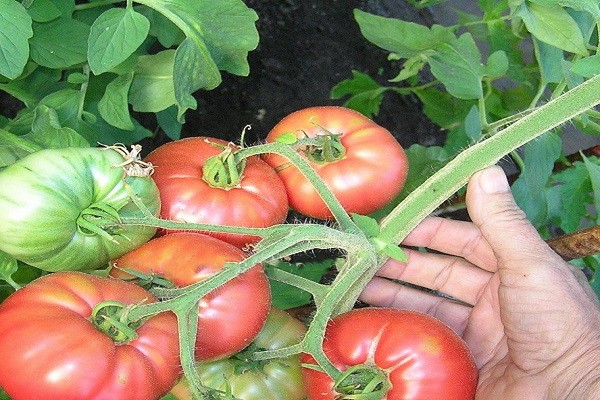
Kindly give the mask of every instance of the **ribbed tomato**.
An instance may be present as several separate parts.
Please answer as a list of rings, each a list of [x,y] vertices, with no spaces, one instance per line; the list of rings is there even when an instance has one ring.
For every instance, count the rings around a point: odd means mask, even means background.
[[[162,313],[132,325],[135,335],[121,337],[122,332],[109,325],[100,311],[94,316],[95,308],[104,301],[117,302],[127,305],[156,301],[144,288],[116,279],[99,277],[78,272],[57,272],[39,278],[11,295],[0,306],[0,353],[4,359],[0,366],[0,385],[13,400],[30,400],[34,399],[55,400],[153,400],[168,392],[181,374],[177,323],[174,313]]]
[[[283,135],[293,134],[298,138],[317,138],[326,139],[319,144],[301,147],[299,150],[338,199],[348,213],[369,214],[388,204],[403,188],[408,172],[408,160],[403,148],[389,131],[358,112],[342,107],[324,106],[303,109],[284,117],[269,133],[266,139],[269,143],[276,141]],[[270,154],[263,158],[277,170],[286,187],[291,207],[302,214],[316,218],[327,219],[333,216],[310,182],[282,156]]]
[[[234,149],[226,141],[204,137],[192,137],[164,144],[150,153],[145,160],[156,166],[153,178],[159,188],[162,208],[161,216],[166,219],[186,222],[261,228],[284,222],[288,211],[288,202],[285,187],[273,169],[258,157],[247,158],[240,173],[239,180],[232,185],[228,185],[225,177],[219,177],[221,188],[205,178],[205,164],[209,158],[218,155],[227,147]],[[259,237],[244,235],[211,233],[211,235],[239,247],[258,241]]]
[[[200,360],[218,359],[239,351],[248,345],[256,336],[264,324],[270,308],[270,286],[261,265],[257,265],[213,291],[200,300],[198,312],[199,324],[196,345],[196,358]],[[158,274],[170,280],[177,286],[182,287],[205,280],[221,270],[227,262],[238,262],[244,259],[245,255],[241,250],[230,244],[204,234],[188,232],[176,232],[152,240],[114,261],[114,265],[120,268],[126,268],[150,274]],[[111,276],[122,277],[129,275],[114,267],[110,272]]]
[[[478,376],[473,357],[463,340],[447,326],[431,316],[413,311],[393,309],[363,308],[353,310],[335,317],[328,325],[323,346],[326,355],[338,369],[344,371],[354,366],[364,364],[383,374],[383,383],[389,387],[380,399],[395,400],[470,400],[474,399]],[[308,368],[303,368],[303,376],[309,400],[328,400],[352,397],[343,397],[349,393],[340,393],[341,388],[335,388],[333,380],[323,372]],[[304,353],[301,358],[303,363],[315,364],[314,358]]]

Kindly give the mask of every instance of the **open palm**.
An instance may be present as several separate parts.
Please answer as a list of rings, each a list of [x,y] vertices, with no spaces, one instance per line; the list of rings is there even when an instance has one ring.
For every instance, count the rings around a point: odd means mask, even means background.
[[[474,355],[479,371],[478,399],[586,399],[585,394],[594,389],[599,375],[596,370],[600,354],[600,313],[596,299],[582,274],[560,258],[548,247],[515,204],[501,170],[494,167],[473,177],[468,187],[467,206],[473,223],[432,217],[425,220],[403,241],[403,246],[427,248],[436,252],[424,252],[413,249],[406,249],[409,260],[406,264],[391,259],[366,288],[361,297],[363,301],[378,306],[413,309],[425,312],[442,320],[463,337]],[[398,280],[437,290],[458,300],[437,296],[393,281]]]

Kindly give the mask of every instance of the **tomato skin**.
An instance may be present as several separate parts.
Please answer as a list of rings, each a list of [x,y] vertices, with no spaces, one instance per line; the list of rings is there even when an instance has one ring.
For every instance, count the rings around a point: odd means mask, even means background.
[[[385,371],[392,386],[385,398],[389,400],[429,400],[433,399],[456,400],[470,400],[474,399],[478,376],[473,357],[462,339],[443,323],[428,315],[413,311],[393,309],[364,308],[353,310],[335,317],[328,325],[323,347],[326,354],[332,363],[340,370],[345,370],[351,366],[362,364],[374,365]],[[310,400],[334,399],[338,394],[333,388],[333,382],[326,373],[303,367],[303,377]],[[314,358],[307,354],[302,354],[301,362],[315,364]]]
[[[285,117],[268,133],[266,140],[273,143],[282,134],[294,133],[299,138],[320,136],[328,131],[335,134],[341,134],[340,140],[346,151],[345,156],[336,161],[324,163],[309,162],[349,213],[369,214],[388,204],[403,188],[408,172],[408,159],[402,147],[390,132],[356,111],[342,107],[330,106],[304,108]],[[277,168],[287,190],[291,208],[305,215],[321,219],[329,219],[333,216],[308,180],[293,166],[280,168],[288,163],[287,159],[275,154],[269,154],[264,158],[273,168]]]
[[[201,360],[210,360],[224,357],[234,353],[247,346],[256,336],[264,324],[270,308],[270,286],[261,265],[257,265],[207,295],[200,301],[198,314],[199,324],[196,346],[196,359]],[[242,261],[246,256],[241,250],[230,244],[204,234],[188,232],[176,232],[152,240],[114,261],[114,266],[131,269],[146,273],[157,273],[172,281],[176,286],[181,287],[202,281],[220,271],[226,263]],[[129,275],[114,268],[110,272],[111,276],[122,277]]]
[[[294,355],[289,357],[266,360],[260,365],[253,365],[251,361],[240,360],[235,356],[221,360],[199,363],[197,368],[202,384],[210,388],[226,391],[226,384],[230,385],[233,397],[243,400],[301,400],[307,398],[302,380],[299,355]],[[280,349],[300,342],[306,332],[306,328],[301,322],[282,310],[273,307],[263,328],[252,344],[260,349],[271,350]],[[192,400],[191,392],[186,381],[182,379],[170,392],[180,400]]]
[[[97,329],[89,320],[94,306],[102,301],[114,300],[129,304],[155,300],[151,294],[140,287],[116,279],[104,278],[78,272],[58,272],[39,278],[11,295],[0,306],[0,353],[6,360],[0,364],[0,384],[13,400],[154,400],[170,390],[180,375],[177,321],[173,313],[161,313],[146,320],[137,330],[138,337],[131,341],[116,345],[109,336]]]
[[[124,161],[124,157],[112,149],[92,148],[65,148],[42,150],[32,154],[7,167],[0,174],[0,249],[26,263],[47,271],[88,270],[106,266],[107,262],[144,243],[154,235],[156,229],[152,227],[114,224],[109,238],[85,231],[77,226],[80,213],[94,204],[101,203],[116,209],[120,217],[142,217],[143,215],[131,200],[127,189],[128,185],[154,215],[158,215],[160,208],[159,191],[150,177],[126,177],[122,168],[117,166]]]
[[[237,186],[225,189],[212,187],[203,178],[203,166],[207,159],[220,153],[223,150],[211,143],[227,146],[227,142],[219,139],[203,137],[191,137],[164,144],[151,152],[145,160],[157,166],[153,178],[160,191],[162,207],[161,218],[187,222],[262,228],[284,222],[288,211],[288,201],[284,186],[274,170],[258,157],[252,157],[247,159],[242,178]],[[260,238],[253,236],[211,232],[211,235],[241,248],[248,244],[257,242]]]

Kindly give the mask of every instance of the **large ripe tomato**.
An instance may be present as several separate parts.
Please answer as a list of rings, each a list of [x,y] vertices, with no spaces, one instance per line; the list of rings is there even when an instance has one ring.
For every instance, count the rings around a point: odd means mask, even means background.
[[[221,358],[236,352],[247,346],[256,336],[264,324],[270,308],[270,286],[261,265],[257,265],[208,294],[200,301],[198,314],[199,324],[196,346],[196,359],[203,360]],[[202,281],[220,271],[227,262],[236,262],[244,259],[245,255],[241,250],[232,245],[215,238],[198,233],[184,232],[177,232],[154,239],[116,260],[113,264],[120,268],[127,268],[146,273],[160,274],[180,287]],[[112,276],[122,277],[128,275],[114,267],[110,272]]]
[[[273,169],[258,157],[252,157],[247,160],[238,185],[223,188],[211,186],[203,177],[203,166],[210,157],[218,155],[228,143],[219,139],[200,137],[193,137],[167,143],[154,150],[146,157],[147,161],[157,166],[153,177],[160,191],[162,207],[161,216],[166,219],[186,222],[261,228],[284,222],[288,211],[288,200],[283,184]],[[258,237],[242,235],[211,233],[211,235],[240,247],[258,241]]]
[[[463,340],[448,327],[438,320],[428,315],[412,311],[392,309],[364,308],[351,311],[334,318],[328,325],[323,346],[326,355],[338,369],[345,370],[352,366],[366,364],[379,369],[385,373],[391,388],[383,398],[389,400],[470,400],[474,399],[477,382],[477,370],[472,356]],[[323,372],[304,367],[303,374],[309,400],[319,400],[343,398],[333,387],[333,381]],[[303,354],[301,358],[303,363],[316,363],[310,355]]]
[[[335,151],[331,160],[320,148],[308,161],[349,213],[369,214],[388,204],[403,188],[408,173],[408,163],[406,155],[402,147],[390,132],[356,111],[342,107],[324,106],[309,108],[297,111],[283,118],[269,133],[266,140],[272,142],[285,134],[295,134],[298,138],[313,137],[330,134],[339,135],[339,141],[343,147],[342,153]],[[305,215],[321,219],[330,219],[332,215],[310,182],[294,167],[288,164],[288,160],[278,155],[270,154],[264,158],[270,165],[278,170],[287,190],[290,206],[297,211]]]
[[[156,228],[119,224],[119,217],[142,217],[143,215],[130,198],[130,189],[153,214],[158,215],[160,207],[159,192],[152,179],[146,176],[127,176],[120,164],[125,162],[124,156],[113,149],[91,148],[65,148],[41,150],[28,156],[9,166],[0,173],[0,249],[21,261],[47,271],[88,270],[106,266],[109,261],[144,243],[154,235]]]
[[[272,307],[264,327],[249,348],[237,354],[225,359],[209,362],[199,363],[197,367],[202,384],[213,389],[224,391],[230,386],[232,394],[236,399],[247,400],[301,400],[307,398],[302,380],[299,355],[282,358],[275,358],[262,361],[255,361],[251,359],[253,351],[268,350],[277,350],[297,343],[303,338],[306,328],[302,323],[284,311]],[[192,396],[187,382],[183,379],[170,392],[180,400],[191,400]]]
[[[141,287],[112,278],[102,278],[79,272],[57,272],[38,279],[14,293],[0,305],[0,352],[4,360],[0,364],[0,384],[13,400],[30,400],[34,399],[55,400],[154,400],[170,390],[180,375],[177,323],[174,313],[162,313],[144,320],[136,330],[137,337],[123,342],[117,342],[108,334],[100,330],[92,320],[92,312],[98,303],[110,300],[117,301],[126,305],[154,301],[154,297]]]

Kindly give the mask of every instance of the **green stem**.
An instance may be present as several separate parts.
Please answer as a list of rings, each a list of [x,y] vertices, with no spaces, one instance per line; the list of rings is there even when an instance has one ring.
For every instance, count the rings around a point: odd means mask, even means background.
[[[371,267],[367,269],[373,270],[377,270],[377,264],[374,259],[374,254],[371,248],[363,248],[357,247],[354,249],[357,262],[351,267],[346,269],[345,273],[339,275],[331,286],[329,291],[318,308],[311,323],[304,339],[305,351],[311,354],[315,359],[321,368],[334,380],[338,380],[342,373],[331,363],[325,354],[322,348],[322,344],[325,334],[327,324],[331,317],[348,310],[345,307],[339,308],[340,299],[346,298],[347,292],[351,289],[362,290],[362,286],[357,284],[365,274],[365,270],[364,266]]]
[[[507,154],[547,131],[552,129],[600,103],[600,74],[540,107],[505,129],[463,151],[405,198],[391,213],[382,220],[380,237],[391,243],[400,243],[412,229],[429,214],[467,183],[468,179],[476,172],[495,163]]]
[[[300,289],[312,295],[315,303],[317,305],[321,303],[323,299],[329,291],[329,286],[321,284],[311,280],[275,267],[268,270],[268,274],[269,278],[276,280],[276,281],[290,285]]]
[[[77,118],[81,119],[83,114],[85,102],[85,99],[89,82],[90,70],[90,66],[86,63],[83,67],[83,74],[87,77],[86,81],[81,84],[80,91],[80,95],[78,107]]]
[[[237,154],[241,158],[245,158],[260,154],[273,153],[283,156],[295,166],[313,185],[329,209],[342,230],[349,232],[356,232],[360,231],[354,222],[331,191],[307,161],[288,145],[280,143],[274,142],[243,149]]]

